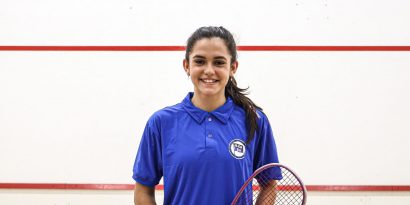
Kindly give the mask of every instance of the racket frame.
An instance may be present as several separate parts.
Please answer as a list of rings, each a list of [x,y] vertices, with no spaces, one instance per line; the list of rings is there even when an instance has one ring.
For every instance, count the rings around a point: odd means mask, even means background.
[[[244,183],[232,202],[231,205],[236,205],[237,202],[242,193],[251,182],[252,184],[253,179],[261,172],[272,167],[280,167],[284,168],[294,175],[297,180],[300,184],[302,189],[303,196],[302,203],[301,205],[305,205],[307,200],[307,190],[304,184],[301,179],[293,170],[286,166],[282,164],[276,163],[269,163],[257,169]]]

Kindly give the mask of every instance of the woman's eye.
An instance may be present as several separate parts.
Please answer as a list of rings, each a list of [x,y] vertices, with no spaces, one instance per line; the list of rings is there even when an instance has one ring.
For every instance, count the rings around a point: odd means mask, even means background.
[[[225,62],[223,61],[216,61],[214,64],[218,66],[221,66],[225,64]]]
[[[197,64],[201,65],[204,64],[204,60],[194,60],[194,63]]]

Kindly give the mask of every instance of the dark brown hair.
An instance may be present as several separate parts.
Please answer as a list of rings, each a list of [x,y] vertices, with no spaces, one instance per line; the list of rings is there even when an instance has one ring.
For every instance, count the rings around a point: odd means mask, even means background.
[[[257,122],[258,116],[255,109],[262,111],[262,109],[254,103],[251,99],[246,96],[248,88],[243,89],[238,87],[235,79],[232,75],[229,80],[225,88],[225,97],[231,97],[234,103],[242,107],[246,114],[246,126],[248,132],[248,136],[246,142],[248,145],[254,137],[255,131],[258,130],[258,126]],[[235,41],[233,35],[226,29],[222,27],[202,27],[196,30],[190,37],[187,42],[185,58],[189,63],[189,56],[196,42],[204,38],[212,38],[216,37],[221,39],[224,41],[231,56],[231,64],[237,61],[237,50]]]

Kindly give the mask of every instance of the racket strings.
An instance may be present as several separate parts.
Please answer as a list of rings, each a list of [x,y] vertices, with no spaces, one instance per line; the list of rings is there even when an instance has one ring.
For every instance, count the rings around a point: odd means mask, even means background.
[[[272,173],[267,170],[260,173],[253,180],[251,184],[244,191],[241,195],[237,203],[239,205],[300,205],[303,203],[304,191],[300,183],[293,173],[286,169],[282,167],[280,167],[282,178],[277,180],[272,177]]]

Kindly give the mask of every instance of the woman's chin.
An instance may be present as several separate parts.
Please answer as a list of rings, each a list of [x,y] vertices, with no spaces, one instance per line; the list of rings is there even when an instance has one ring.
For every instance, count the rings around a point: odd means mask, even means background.
[[[222,93],[215,89],[200,89],[198,92],[198,94],[209,97],[219,96],[223,96],[223,91]]]

